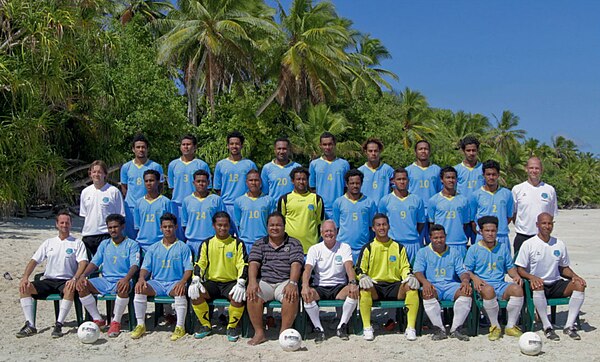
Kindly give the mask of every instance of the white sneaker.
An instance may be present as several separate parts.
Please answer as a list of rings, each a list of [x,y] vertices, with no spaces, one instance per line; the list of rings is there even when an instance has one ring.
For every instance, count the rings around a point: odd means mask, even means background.
[[[371,327],[367,327],[369,328],[364,328],[363,333],[363,338],[368,341],[370,341],[374,340],[374,329]]]
[[[416,334],[416,330],[412,328],[406,328],[405,332],[405,336],[408,341],[415,341],[417,338]]]

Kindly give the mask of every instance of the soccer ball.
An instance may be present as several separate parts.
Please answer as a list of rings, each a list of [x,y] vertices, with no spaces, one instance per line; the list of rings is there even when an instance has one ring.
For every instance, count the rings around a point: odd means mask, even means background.
[[[100,335],[100,330],[98,326],[93,322],[88,321],[81,324],[78,329],[77,334],[79,339],[82,343],[89,344],[95,343],[98,339]]]
[[[291,328],[285,330],[280,334],[279,339],[279,343],[283,350],[289,352],[298,350],[301,346],[302,338],[300,334],[297,330]]]
[[[533,356],[537,355],[541,352],[543,344],[541,337],[537,334],[533,332],[525,332],[519,339],[519,345],[520,349],[523,354]]]

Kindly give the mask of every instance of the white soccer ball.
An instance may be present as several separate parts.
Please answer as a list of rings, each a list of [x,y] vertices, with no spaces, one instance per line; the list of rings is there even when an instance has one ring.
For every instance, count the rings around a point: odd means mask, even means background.
[[[302,338],[299,332],[295,329],[289,328],[280,333],[279,340],[280,345],[284,351],[290,352],[291,351],[295,351],[301,348]]]
[[[537,355],[541,352],[543,344],[541,337],[537,334],[533,332],[525,332],[519,339],[519,345],[520,349],[523,354],[533,356]]]
[[[77,333],[79,340],[83,343],[87,344],[91,344],[96,342],[100,336],[100,330],[98,326],[93,322],[88,321],[81,324],[78,329]]]

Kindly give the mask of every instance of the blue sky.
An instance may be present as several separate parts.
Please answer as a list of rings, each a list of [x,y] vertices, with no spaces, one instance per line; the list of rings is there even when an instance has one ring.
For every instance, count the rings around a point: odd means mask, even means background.
[[[494,123],[493,114],[500,116],[503,110],[509,110],[520,117],[520,128],[525,129],[528,137],[534,137],[545,143],[551,143],[551,137],[561,135],[574,140],[582,151],[600,154],[600,1],[510,0],[422,0],[334,0],[338,14],[353,21],[355,29],[381,39],[392,55],[393,59],[384,61],[383,66],[399,75],[400,81],[393,84],[399,91],[406,87],[422,92],[433,107],[485,114]],[[281,2],[288,8],[291,1],[285,0]]]

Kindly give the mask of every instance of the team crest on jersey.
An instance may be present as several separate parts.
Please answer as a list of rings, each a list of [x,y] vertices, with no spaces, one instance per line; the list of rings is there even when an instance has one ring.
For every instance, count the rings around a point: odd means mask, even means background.
[[[499,256],[498,258],[498,262],[500,262],[504,261],[504,260],[503,256]]]
[[[548,199],[549,197],[550,196],[546,193],[542,193],[541,195],[542,199]]]
[[[108,203],[110,201],[108,197],[103,197],[102,202],[104,203]]]
[[[389,257],[389,259],[391,262],[395,262],[397,260],[396,256],[393,255]]]
[[[70,255],[75,251],[71,248],[67,248],[65,252],[66,252],[67,255]]]
[[[337,264],[341,264],[342,262],[342,256],[340,255],[336,255],[335,257],[335,261]]]
[[[308,204],[308,210],[313,211],[314,211],[315,207],[313,204]]]
[[[226,257],[230,259],[233,258],[233,253],[231,252],[227,252],[226,255]]]
[[[560,251],[558,250],[554,250],[553,252],[554,256],[559,257],[560,255]]]
[[[283,249],[285,252],[289,252],[290,251],[290,247],[289,246],[285,246],[287,247],[283,247],[285,248]]]

